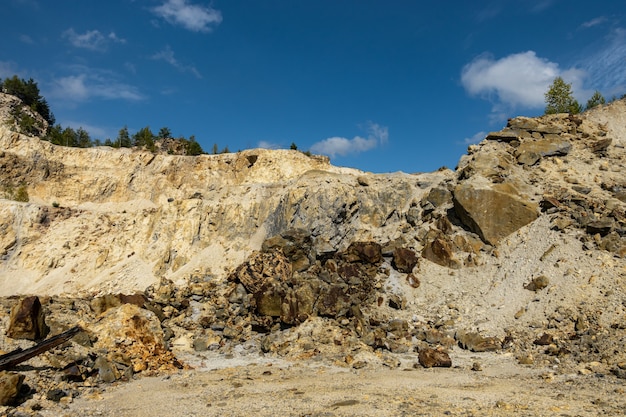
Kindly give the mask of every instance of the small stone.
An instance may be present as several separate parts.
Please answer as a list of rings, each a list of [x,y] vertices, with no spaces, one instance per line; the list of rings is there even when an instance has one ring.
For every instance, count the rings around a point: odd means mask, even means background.
[[[46,398],[51,401],[56,402],[60,402],[60,400],[64,397],[68,396],[68,395],[64,390],[57,388],[51,390],[46,393]]]
[[[530,354],[523,354],[519,356],[518,357],[518,363],[524,365],[530,365],[534,364],[534,357]]]
[[[389,297],[388,303],[389,307],[393,308],[394,309],[402,309],[404,306],[405,300],[404,302],[403,298],[395,294],[390,294]]]
[[[536,292],[547,287],[549,283],[549,279],[546,276],[542,275],[540,276],[532,279],[529,283],[524,286],[525,289]]]
[[[546,346],[550,345],[554,343],[554,339],[552,335],[545,333],[533,342],[536,345],[542,346]]]
[[[478,362],[474,362],[472,365],[471,370],[474,371],[482,371],[482,365]]]
[[[105,357],[99,356],[96,360],[94,366],[98,371],[99,376],[102,381],[108,383],[112,383],[117,379],[115,370],[113,366],[107,361]]]
[[[409,285],[413,288],[419,288],[421,283],[420,282],[419,278],[414,275],[411,273],[409,274],[407,274],[406,280]]]
[[[624,369],[618,366],[618,367],[611,369],[611,373],[620,379],[626,379],[626,369]]]

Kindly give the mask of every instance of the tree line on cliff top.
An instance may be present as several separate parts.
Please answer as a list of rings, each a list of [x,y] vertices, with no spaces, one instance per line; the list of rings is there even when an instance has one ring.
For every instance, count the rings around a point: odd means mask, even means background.
[[[2,92],[18,97],[21,101],[33,111],[37,113],[49,124],[43,139],[56,145],[86,148],[96,146],[110,146],[115,148],[126,147],[140,147],[154,152],[157,150],[156,141],[163,139],[170,139],[177,142],[178,146],[168,148],[170,153],[178,153],[188,155],[197,155],[205,153],[201,146],[196,140],[194,134],[188,138],[182,137],[174,138],[169,127],[162,127],[157,134],[153,133],[148,125],[131,135],[126,125],[120,129],[115,139],[108,138],[103,141],[99,139],[92,139],[89,133],[82,127],[76,129],[55,124],[55,118],[45,98],[41,96],[37,83],[31,77],[29,80],[21,79],[15,76],[4,79],[0,85]],[[33,135],[38,133],[41,128],[35,119],[18,107],[11,110],[11,115],[22,133]]]

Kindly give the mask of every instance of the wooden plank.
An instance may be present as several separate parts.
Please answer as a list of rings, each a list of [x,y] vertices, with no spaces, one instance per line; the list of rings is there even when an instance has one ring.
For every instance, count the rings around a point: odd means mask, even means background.
[[[69,340],[83,329],[79,325],[41,342],[31,348],[25,349],[19,348],[0,357],[0,371],[8,370],[25,361],[41,354]]]

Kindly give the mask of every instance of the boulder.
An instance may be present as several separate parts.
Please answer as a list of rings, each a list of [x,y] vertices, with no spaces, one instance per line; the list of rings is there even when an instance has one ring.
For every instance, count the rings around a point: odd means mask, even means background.
[[[411,273],[413,269],[418,263],[418,259],[414,251],[410,249],[406,248],[396,248],[393,253],[393,259],[392,266],[400,272],[407,273]]]
[[[476,332],[457,331],[455,338],[461,348],[469,350],[473,352],[480,352],[495,351],[502,348],[502,342],[497,337],[489,337],[483,336]]]
[[[571,149],[571,142],[556,135],[550,135],[548,139],[533,141],[523,141],[517,149],[515,155],[517,159],[518,163],[529,166],[533,165],[543,157],[550,156],[560,156],[567,155]]]
[[[506,128],[502,130],[497,132],[492,132],[488,133],[485,139],[487,140],[491,140],[503,142],[509,142],[520,139],[517,130]]]
[[[455,269],[459,269],[463,264],[455,257],[451,244],[446,236],[439,234],[432,240],[426,243],[422,251],[422,257],[442,266]]]
[[[378,243],[372,242],[352,242],[343,254],[343,259],[349,262],[361,262],[369,264],[376,264],[382,262],[382,247]]]
[[[418,357],[419,362],[424,368],[439,367],[451,367],[452,364],[450,356],[445,351],[429,348],[423,348],[419,350]]]
[[[463,223],[472,231],[478,234],[484,242],[496,246],[501,240],[522,227],[538,218],[537,208],[535,204],[525,200],[514,192],[514,188],[507,183],[493,184],[477,181],[467,181],[454,188],[454,210]]]
[[[610,138],[602,138],[597,140],[596,140],[589,144],[589,149],[594,153],[601,154],[605,153],[608,148],[612,143],[612,139]]]
[[[19,393],[25,377],[24,375],[12,372],[0,371],[0,406],[5,406],[14,404],[17,397]]]
[[[292,275],[292,267],[290,262],[281,250],[273,250],[266,252],[255,252],[230,275],[228,279],[231,281],[237,281],[241,283],[249,293],[256,295],[289,280]]]
[[[7,331],[7,335],[12,338],[17,339],[38,340],[43,339],[47,336],[49,329],[45,322],[45,315],[40,301],[37,296],[29,296],[20,300],[17,305],[13,308],[11,313],[9,327]]]
[[[94,348],[108,354],[100,361],[107,376],[109,372],[104,368],[104,361],[119,363],[121,369],[130,368],[134,373],[149,370],[173,370],[182,366],[170,351],[166,347],[163,331],[159,320],[154,313],[133,304],[124,304],[118,307],[111,308],[104,313],[99,321],[93,325],[88,327],[87,331],[97,337]]]
[[[428,203],[432,204],[432,206],[436,208],[451,202],[452,198],[451,192],[447,189],[442,187],[433,187],[429,192],[422,201],[422,206],[424,206]]]
[[[278,235],[265,240],[262,245],[262,252],[269,252],[275,249],[280,249],[292,264],[294,272],[298,271],[302,271],[308,268],[311,263],[309,256],[312,244],[310,234],[301,229],[291,229]]]

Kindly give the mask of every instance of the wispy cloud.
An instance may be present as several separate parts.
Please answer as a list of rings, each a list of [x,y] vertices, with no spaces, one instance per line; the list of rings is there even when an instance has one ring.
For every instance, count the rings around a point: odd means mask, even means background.
[[[519,9],[519,12],[523,14],[538,14],[551,7],[557,0],[528,0],[524,1],[516,0],[495,0],[474,9],[474,19],[479,22],[482,22],[494,19],[504,13],[510,13]]]
[[[32,45],[36,43],[34,41],[29,35],[23,34],[19,36],[19,40],[23,43]]]
[[[539,13],[547,9],[553,5],[556,1],[557,0],[543,0],[539,1],[535,0],[531,0],[532,4],[533,3],[532,7],[530,7],[530,11],[534,13]]]
[[[279,144],[270,142],[268,141],[260,141],[257,145],[258,148],[267,149],[279,149],[281,146]]]
[[[623,70],[626,66],[626,29],[622,28],[613,28],[602,42],[600,47],[593,53],[581,60],[578,64],[588,75],[588,83],[592,90],[599,90],[609,97],[613,95],[620,95],[626,92],[626,71]]]
[[[113,76],[104,72],[91,69],[85,69],[79,74],[61,77],[53,81],[50,96],[56,98],[71,102],[84,102],[93,99],[124,100],[131,101],[141,100],[144,98],[137,88],[119,81]]]
[[[561,76],[565,81],[572,84],[572,88],[575,93],[582,91],[582,82],[585,75],[584,71],[574,68],[561,71],[558,64],[537,56],[533,50],[521,53],[513,54],[500,59],[494,59],[491,55],[485,54],[478,57],[463,67],[461,74],[461,82],[465,89],[470,95],[479,96],[493,102],[493,113],[504,113],[517,107],[538,108],[545,106],[545,93],[550,85],[557,76]]]
[[[330,157],[350,155],[363,152],[368,151],[386,143],[388,140],[388,128],[375,123],[369,122],[366,128],[368,134],[367,137],[356,136],[351,139],[340,137],[331,137],[316,143],[311,146],[311,152],[330,156]]]
[[[193,66],[185,65],[181,63],[175,58],[174,53],[170,46],[166,44],[166,47],[162,50],[153,55],[151,58],[155,60],[160,60],[164,61],[168,63],[177,69],[182,72],[190,72],[199,79],[203,77],[198,70]]]
[[[463,144],[467,145],[476,144],[480,142],[486,137],[487,133],[484,131],[480,131],[469,137],[465,138],[463,142]]]
[[[3,78],[11,77],[16,74],[17,74],[17,68],[15,63],[10,61],[0,61],[0,78],[5,79]]]
[[[63,32],[62,37],[68,40],[74,47],[98,51],[105,51],[110,43],[125,43],[126,40],[117,36],[114,32],[111,32],[107,35],[102,34],[100,31],[96,30],[87,31],[81,34],[77,33],[72,27]]]
[[[607,18],[603,16],[599,17],[597,17],[588,21],[584,22],[579,27],[585,29],[600,25],[607,21]]]
[[[112,129],[103,128],[99,126],[92,125],[88,123],[80,122],[72,120],[65,120],[60,123],[63,126],[67,126],[71,127],[75,129],[81,128],[88,132],[92,139],[100,139],[102,140],[115,135]]]
[[[205,6],[188,2],[188,0],[168,0],[159,6],[152,8],[152,12],[156,15],[162,18],[171,24],[178,25],[195,32],[210,32],[223,21],[221,12],[209,6]]]

